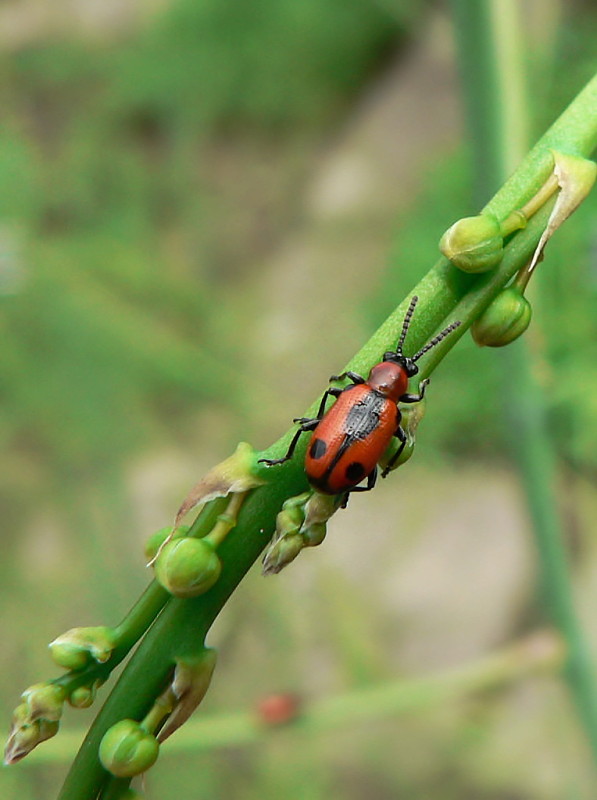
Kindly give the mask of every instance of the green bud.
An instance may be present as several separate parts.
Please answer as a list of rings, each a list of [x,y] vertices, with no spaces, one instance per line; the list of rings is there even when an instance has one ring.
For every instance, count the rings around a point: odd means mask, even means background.
[[[400,409],[402,416],[401,425],[407,436],[407,447],[411,440],[414,444],[417,429],[425,414],[427,401],[424,399],[419,402],[412,404],[404,404],[400,405]]]
[[[392,466],[391,472],[392,471],[400,466],[410,459],[414,452],[415,442],[414,438],[408,437],[405,445],[397,459]],[[392,459],[401,444],[400,440],[393,439],[380,460],[379,464],[383,471]]]
[[[55,736],[59,729],[59,722],[57,721],[46,720],[40,719],[33,724],[37,727],[37,732],[38,738],[37,742],[38,744]]]
[[[312,496],[312,492],[303,492],[305,493],[288,498],[284,503],[276,519],[276,539],[297,533],[301,527],[305,519],[305,509]]]
[[[148,561],[151,561],[156,555],[160,547],[169,537],[173,539],[187,536],[190,526],[186,525],[181,525],[174,530],[173,526],[167,526],[157,531],[147,539],[144,550],[144,554]]]
[[[221,563],[211,544],[203,539],[189,538],[171,540],[164,548],[155,563],[155,571],[156,579],[173,595],[179,597],[194,597],[202,594],[209,590],[218,580],[221,570]]]
[[[27,721],[32,722],[39,720],[43,720],[55,722],[59,720],[62,714],[63,704],[66,697],[66,690],[59,685],[48,682],[44,683],[35,684],[29,687],[22,693],[21,697],[27,710]]]
[[[282,509],[277,516],[276,521],[276,530],[279,536],[291,535],[299,531],[305,517],[297,507],[290,509]]]
[[[314,523],[303,530],[302,534],[304,542],[304,546],[309,547],[321,545],[326,535],[327,529],[326,523]]]
[[[300,552],[305,546],[305,540],[300,533],[285,535],[273,542],[268,549],[263,559],[263,571],[263,575],[276,574],[295,559]]]
[[[14,711],[11,730],[7,742],[4,756],[5,764],[9,765],[17,762],[23,758],[39,744],[54,736],[59,730],[59,722],[40,719],[31,722],[27,722],[27,704],[22,704]]]
[[[99,746],[99,757],[103,767],[116,777],[132,777],[144,772],[152,766],[157,759],[159,751],[159,743],[153,735],[144,730],[140,723],[128,719],[115,723],[104,735]]]
[[[306,503],[310,500],[313,494],[313,490],[309,490],[298,495],[292,496],[285,501],[282,508],[291,508],[295,507],[304,508]]]
[[[12,716],[12,722],[13,726],[21,726],[30,723],[30,713],[29,706],[25,703],[20,703],[14,710]]]
[[[440,251],[456,266],[465,272],[476,273],[487,271],[498,265],[503,256],[503,238],[499,222],[496,217],[489,214],[483,214],[476,216],[463,218],[454,223],[443,235],[439,244]]]
[[[325,495],[312,490],[288,499],[276,519],[276,532],[263,560],[263,575],[276,574],[293,561],[304,547],[310,547],[320,545],[326,534],[326,523],[342,503],[342,495]]]
[[[302,531],[317,523],[326,523],[330,518],[338,509],[343,499],[342,495],[328,495],[317,492],[313,492],[305,505],[305,519]]]
[[[532,312],[531,306],[518,287],[514,286],[505,289],[495,298],[481,316],[471,325],[471,331],[474,341],[480,346],[500,347],[509,344],[525,332],[530,323]]]
[[[97,687],[96,681],[92,686],[80,686],[73,690],[68,698],[69,704],[74,708],[82,709],[90,707],[93,703],[95,699]]]
[[[91,661],[95,661],[101,664],[108,661],[117,643],[117,639],[114,629],[104,626],[75,628],[61,635],[49,644],[52,658],[57,665],[69,670],[79,670],[83,668]]]

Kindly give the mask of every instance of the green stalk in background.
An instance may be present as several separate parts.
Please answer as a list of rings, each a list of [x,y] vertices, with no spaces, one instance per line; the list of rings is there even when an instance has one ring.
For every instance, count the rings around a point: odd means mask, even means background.
[[[565,647],[558,634],[546,630],[537,632],[473,662],[439,674],[417,678],[388,680],[315,701],[289,718],[297,732],[306,740],[325,732],[415,711],[463,699],[472,694],[495,690],[534,675],[545,675],[559,672],[565,657]],[[198,753],[223,748],[238,747],[268,742],[271,730],[252,710],[199,716],[180,729],[169,743],[169,753]],[[37,753],[36,764],[67,764],[80,738],[77,732],[69,731],[53,739]]]
[[[504,407],[511,417],[512,439],[539,553],[541,592],[549,615],[564,637],[569,651],[565,674],[597,766],[597,688],[594,665],[575,610],[563,528],[556,498],[557,473],[556,458],[549,426],[545,392],[534,377],[536,373],[529,348],[523,338],[505,353]],[[528,148],[530,124],[523,63],[523,47],[520,5],[513,0],[481,0],[477,3],[453,0],[453,7],[465,103],[473,147],[476,201],[482,203],[514,169]],[[506,395],[510,386],[513,394]]]

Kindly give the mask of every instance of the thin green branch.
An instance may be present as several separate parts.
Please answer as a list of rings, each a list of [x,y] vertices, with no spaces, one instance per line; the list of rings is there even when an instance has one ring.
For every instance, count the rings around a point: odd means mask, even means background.
[[[597,765],[597,688],[594,665],[575,609],[563,527],[555,494],[557,466],[552,442],[545,395],[536,378],[531,355],[524,341],[520,341],[505,354],[505,392],[510,386],[515,388],[506,401],[513,434],[512,439],[530,514],[539,554],[541,592],[547,607],[547,612],[566,639],[568,653],[565,674]],[[453,0],[465,99],[469,121],[486,114],[497,123],[481,131],[476,127],[472,127],[477,191],[485,197],[509,174],[526,149],[528,142],[529,117],[523,65],[523,44],[521,38],[520,6],[511,0],[483,0],[475,5],[461,0]],[[527,169],[542,164],[542,156],[531,154],[514,176],[487,206],[493,211],[501,193],[518,186]],[[548,146],[558,150],[567,144],[573,154],[575,145],[561,141],[563,129],[560,120],[543,139]],[[576,142],[582,144],[580,155],[589,155],[597,144],[595,133],[588,130]],[[583,92],[597,110],[597,90],[595,79]],[[574,112],[567,122],[568,130],[577,129],[581,121]],[[547,181],[544,191],[547,195],[553,189],[553,181]]]
[[[165,686],[176,659],[190,657],[202,646],[210,626],[244,575],[259,555],[274,532],[276,516],[285,500],[308,488],[301,460],[305,445],[303,441],[292,461],[274,470],[263,467],[259,474],[269,482],[249,495],[239,514],[238,523],[218,549],[223,566],[219,581],[205,594],[189,600],[170,599],[132,657],[95,721],[69,773],[60,796],[61,800],[90,800],[113,782],[98,761],[99,742],[108,728],[122,718],[142,719]],[[545,225],[549,208],[545,207],[533,218],[527,227],[514,235],[506,247],[504,260],[491,275],[469,275],[463,273],[441,258],[414,290],[420,296],[417,313],[409,332],[409,344],[414,348],[421,347],[449,319],[459,318],[464,324],[420,361],[422,375],[429,374],[483,308],[529,259]],[[572,103],[521,166],[521,177],[509,182],[491,202],[495,214],[503,219],[536,193],[545,181],[551,160],[550,147],[589,154],[597,135],[597,77]],[[346,367],[365,374],[385,350],[395,345],[412,292]],[[285,451],[293,431],[289,432],[264,453],[268,458],[279,458]]]
[[[534,675],[559,674],[565,657],[564,646],[559,636],[551,631],[541,631],[486,657],[447,672],[422,678],[393,680],[321,699],[298,711],[291,724],[300,732],[307,736],[315,735],[347,725],[403,714],[468,697],[475,692],[483,692],[505,687]],[[266,740],[272,729],[261,720],[256,712],[250,711],[222,714],[200,717],[186,724],[168,744],[168,754],[186,752],[198,753],[223,748],[243,746]],[[68,761],[81,738],[81,732],[71,731],[48,742],[28,763],[33,766],[45,763],[53,764]]]
[[[126,657],[130,651],[152,625],[171,596],[157,581],[152,581],[141,596],[122,621],[114,629],[114,634],[118,643],[108,661],[104,663],[92,662],[83,669],[66,673],[52,682],[57,685],[68,687],[69,691],[81,686],[91,685],[95,679],[106,680],[112,672]],[[212,529],[221,509],[225,504],[226,500],[218,500],[203,509],[196,519],[189,531],[189,535],[198,536],[208,533]]]

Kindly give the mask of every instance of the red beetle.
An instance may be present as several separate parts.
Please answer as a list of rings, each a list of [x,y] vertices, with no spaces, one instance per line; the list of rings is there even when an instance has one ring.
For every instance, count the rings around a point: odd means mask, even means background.
[[[419,394],[408,394],[408,379],[418,373],[417,360],[461,324],[459,320],[450,324],[412,357],[403,356],[402,349],[418,298],[413,296],[404,319],[401,335],[396,350],[385,352],[382,361],[372,368],[367,379],[351,371],[329,377],[331,382],[349,378],[352,384],[344,388],[330,388],[323,395],[316,418],[298,418],[299,428],[292,440],[285,456],[279,460],[260,459],[269,466],[283,463],[291,458],[302,433],[313,430],[305,461],[305,470],[310,484],[319,492],[333,495],[345,493],[347,498],[350,492],[368,491],[374,487],[377,476],[377,465],[394,436],[402,442],[381,474],[384,478],[395,464],[406,444],[406,435],[401,426],[401,414],[397,403],[416,403],[423,399],[428,379],[419,384]],[[338,399],[326,413],[325,408],[329,395]],[[357,486],[366,476],[367,486]]]
[[[296,694],[287,692],[285,693],[271,694],[262,699],[257,706],[257,713],[260,721],[269,726],[279,726],[293,721],[299,716],[301,705],[301,700]]]

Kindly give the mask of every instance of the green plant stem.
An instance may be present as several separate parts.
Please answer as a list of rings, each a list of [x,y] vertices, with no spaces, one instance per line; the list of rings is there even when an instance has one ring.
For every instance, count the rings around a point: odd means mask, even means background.
[[[597,766],[597,686],[589,649],[575,611],[563,526],[555,499],[556,457],[551,437],[545,395],[536,378],[528,348],[522,340],[507,350],[505,369],[508,379],[503,385],[514,387],[515,393],[507,399],[507,406],[516,410],[511,416],[512,438],[539,553],[541,592],[547,607],[547,612],[566,640],[568,652],[565,674]],[[453,0],[468,120],[477,120],[486,113],[493,125],[480,129],[477,124],[472,127],[478,193],[485,197],[510,171],[526,150],[529,126],[523,66],[523,48],[520,39],[519,7],[511,0],[483,0],[474,4],[461,0]],[[589,149],[582,155],[588,155],[597,144],[595,139],[588,136],[584,139]],[[543,186],[544,197],[553,192],[554,182],[552,178]],[[557,149],[560,145],[553,139],[551,146]]]
[[[246,492],[233,493],[226,508],[226,511],[218,515],[216,523],[208,534],[204,538],[216,549],[225,539],[230,531],[235,527],[238,515],[246,496]]]
[[[177,702],[174,692],[170,689],[157,699],[152,707],[141,723],[144,730],[151,733],[155,733],[162,721],[171,713]]]
[[[408,713],[468,697],[473,692],[482,692],[504,687],[538,674],[556,675],[560,672],[565,653],[564,645],[559,635],[551,631],[541,631],[486,657],[444,673],[412,679],[405,678],[384,682],[314,701],[298,715],[292,724],[301,732],[309,736],[361,722]],[[251,710],[242,712],[199,717],[186,724],[168,743],[168,753],[211,751],[215,749],[247,745],[265,741],[272,730],[260,721],[258,714]],[[80,738],[79,732],[69,732],[48,742],[28,763],[33,766],[45,763],[57,764],[69,760]]]
[[[130,784],[130,779],[126,778],[112,778],[106,788],[102,793],[102,800],[120,800],[125,794]]]
[[[528,219],[540,210],[559,187],[558,177],[554,174],[551,174],[545,183],[537,193],[523,207],[512,212],[507,219],[500,223],[501,234],[505,237],[518,230],[526,226]]]
[[[97,760],[98,746],[106,730],[121,718],[141,719],[166,685],[176,658],[193,655],[202,647],[208,629],[232,592],[268,542],[274,531],[276,515],[287,498],[305,491],[307,484],[302,464],[305,444],[303,440],[292,460],[283,466],[268,469],[264,465],[259,472],[269,483],[250,494],[239,513],[238,523],[217,550],[223,564],[221,577],[212,589],[202,596],[187,600],[171,599],[139,645],[89,731],[62,789],[60,800],[87,800],[98,795],[110,779]],[[461,319],[463,325],[419,361],[422,376],[429,374],[480,312],[531,256],[547,219],[548,205],[531,220],[526,228],[514,234],[506,247],[504,260],[490,276],[466,275],[441,258],[412,292],[419,294],[419,305],[409,333],[409,344],[414,348],[421,347],[448,319]],[[555,124],[534,148],[516,173],[491,201],[492,211],[498,218],[506,218],[513,209],[520,207],[540,189],[549,174],[552,147],[589,155],[597,138],[597,76],[572,102]],[[396,345],[411,292],[345,368],[365,374],[385,350]],[[270,459],[283,455],[293,434],[292,429],[263,454]],[[315,402],[305,415],[314,414]]]
[[[153,623],[171,596],[157,581],[153,581],[118,626],[114,629],[118,643],[109,660],[104,663],[91,663],[85,669],[66,673],[53,681],[54,684],[67,687],[69,692],[81,686],[90,686],[97,678],[104,682]],[[210,531],[218,522],[218,513],[227,503],[226,499],[222,498],[206,507],[197,518],[189,531],[189,535],[200,536]]]

